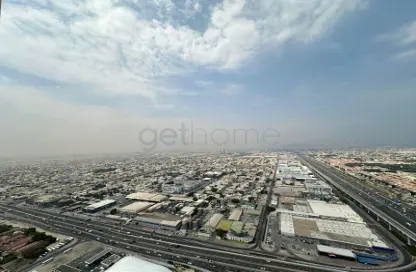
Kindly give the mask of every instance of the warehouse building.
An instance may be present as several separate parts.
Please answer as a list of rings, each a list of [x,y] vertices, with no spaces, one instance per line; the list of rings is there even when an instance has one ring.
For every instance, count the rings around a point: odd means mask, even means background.
[[[90,259],[85,260],[84,262],[86,266],[91,266],[95,264],[99,263],[103,260],[112,255],[111,250],[107,249],[105,249],[103,250],[89,258]]]
[[[195,212],[196,208],[195,207],[185,206],[187,207],[183,207],[180,212],[186,216],[190,216]]]
[[[282,213],[280,216],[280,228],[281,234],[290,237],[297,237],[309,240],[316,240],[324,243],[342,247],[347,246],[352,246],[365,249],[366,248],[371,248],[372,242],[382,242],[364,223],[360,223],[314,218],[304,216],[300,216],[288,213]]]
[[[254,238],[254,234],[247,229],[245,223],[240,221],[233,221],[233,224],[232,224],[230,229],[227,234],[227,239],[241,242],[248,243],[252,242]]]
[[[169,198],[170,201],[185,202],[194,202],[192,197],[175,196],[174,196],[173,196]]]
[[[305,192],[306,192],[304,185],[278,185],[273,189],[273,193],[282,196],[295,197],[299,197]]]
[[[151,202],[161,202],[167,199],[167,196],[161,194],[153,193],[139,192],[135,192],[137,193],[133,193],[126,196],[127,199],[136,200],[146,201]]]
[[[103,267],[107,268],[111,266],[115,263],[121,259],[121,257],[119,255],[113,254],[111,255],[102,261],[101,264]]]
[[[116,202],[115,200],[107,199],[108,200],[103,200],[99,202],[89,205],[83,208],[83,211],[89,213],[94,213],[104,209],[106,209],[116,204]]]
[[[174,184],[164,183],[166,184],[162,184],[162,192],[165,194],[181,194],[184,190],[184,185],[180,183],[172,183]]]
[[[238,221],[242,215],[243,210],[241,208],[237,208],[233,210],[228,219],[229,220]]]
[[[306,181],[305,183],[305,187],[309,194],[313,196],[319,196],[328,195],[332,194],[332,187],[328,185],[328,184],[321,180],[314,180],[312,181]]]
[[[59,202],[60,199],[62,199],[62,197],[53,195],[43,195],[39,196],[36,196],[32,198],[27,199],[26,202],[26,203],[30,204],[34,204],[39,206],[42,207],[49,207]]]
[[[293,223],[293,218],[291,214],[290,214],[285,213],[280,215],[280,231],[282,235],[290,237],[296,236],[295,235]]]
[[[144,211],[154,205],[156,205],[152,202],[146,202],[138,201],[140,202],[135,202],[126,206],[122,207],[119,211],[122,213],[135,214]]]
[[[222,220],[224,216],[222,214],[216,213],[217,214],[213,214],[210,218],[205,224],[204,227],[206,228],[210,228],[214,229],[219,223]]]
[[[336,218],[342,220],[348,221],[349,222],[353,222],[362,223],[363,219],[349,206],[345,204],[332,204],[317,200],[312,200],[308,199],[307,201],[313,213],[322,217],[331,218]]]
[[[134,218],[135,223],[140,226],[143,227],[150,228],[155,230],[158,229],[170,231],[174,231],[179,230],[182,224],[182,220],[164,220],[159,218],[140,216],[138,216]]]

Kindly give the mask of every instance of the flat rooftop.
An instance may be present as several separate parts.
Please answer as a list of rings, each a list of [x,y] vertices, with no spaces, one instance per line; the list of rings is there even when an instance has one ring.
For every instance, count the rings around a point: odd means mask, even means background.
[[[308,199],[307,201],[313,213],[318,215],[325,216],[329,217],[342,218],[350,222],[363,222],[363,219],[349,206],[345,204],[332,204],[317,200],[312,200]]]
[[[163,201],[167,199],[167,196],[161,194],[153,193],[139,192],[135,192],[137,193],[133,193],[126,196],[127,199],[140,200],[142,200],[154,202],[159,202]]]
[[[288,223],[284,226],[293,226],[293,232],[297,236],[308,237],[316,239],[340,242],[353,245],[368,246],[370,241],[381,241],[365,224],[322,219],[291,216],[293,224]],[[285,218],[285,220],[290,221],[290,218]],[[289,232],[291,230],[285,230]]]
[[[107,205],[115,203],[117,201],[110,199],[106,199],[90,205],[84,208],[87,209],[92,210],[97,209],[101,207],[103,207]]]
[[[134,213],[142,211],[154,205],[154,203],[152,202],[146,202],[138,201],[123,207],[119,210],[122,212],[125,212]]]

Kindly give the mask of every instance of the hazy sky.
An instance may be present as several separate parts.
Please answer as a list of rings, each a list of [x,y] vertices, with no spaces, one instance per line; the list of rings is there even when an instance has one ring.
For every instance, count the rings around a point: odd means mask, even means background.
[[[297,145],[322,146],[387,145],[403,146],[416,145],[416,26],[416,1],[364,0],[150,0],[3,0],[0,33],[0,156],[14,156],[139,151],[148,146],[154,136],[160,136],[162,130],[168,128],[163,137],[168,144],[158,141],[156,151],[167,148],[184,149],[248,147],[238,135],[237,144],[224,138],[235,129],[256,129],[260,136],[268,129],[279,132],[267,137],[277,137],[279,146]],[[191,121],[194,128],[207,130],[208,142],[180,144],[178,130],[183,122],[189,131]],[[146,141],[140,141],[139,135],[146,128]],[[214,131],[214,142],[209,137]]]

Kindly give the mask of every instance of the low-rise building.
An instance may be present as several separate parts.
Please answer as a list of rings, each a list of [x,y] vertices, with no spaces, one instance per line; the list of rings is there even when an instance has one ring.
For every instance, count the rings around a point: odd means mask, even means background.
[[[313,181],[309,181],[305,182],[305,187],[307,191],[309,194],[317,196],[328,195],[332,193],[332,187],[328,185],[328,184],[321,180],[315,180]]]
[[[156,204],[152,202],[150,202],[138,201],[123,207],[119,210],[121,213],[125,213],[134,214],[144,211],[154,205]]]
[[[149,228],[154,229],[160,229],[164,230],[173,231],[179,230],[182,224],[182,220],[164,220],[157,218],[142,216],[138,216],[134,218],[134,221],[140,226]]]
[[[184,189],[184,185],[180,183],[176,183],[170,184],[171,183],[166,183],[162,185],[162,192],[165,194],[179,194],[183,193]]]
[[[108,200],[103,200],[93,204],[87,206],[83,208],[83,211],[89,213],[94,213],[104,209],[106,209],[110,207],[115,205],[117,203],[116,201],[111,199],[106,199]]]

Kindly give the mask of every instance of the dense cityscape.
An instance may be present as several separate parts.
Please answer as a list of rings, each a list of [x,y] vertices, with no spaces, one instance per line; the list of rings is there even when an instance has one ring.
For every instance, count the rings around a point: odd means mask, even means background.
[[[294,271],[304,271],[301,262],[312,262],[307,271],[333,271],[333,269],[359,271],[376,267],[380,269],[400,269],[410,264],[414,238],[371,209],[366,210],[365,204],[337,186],[329,175],[344,179],[346,175],[364,189],[371,187],[376,196],[389,201],[385,205],[395,212],[408,217],[400,226],[414,232],[414,187],[410,186],[415,177],[414,164],[416,150],[392,149],[378,150],[337,150],[294,152],[210,153],[147,155],[136,155],[82,159],[42,160],[30,163],[8,162],[1,165],[1,226],[2,270],[7,271],[129,271],[127,267],[142,265],[175,271],[207,270],[212,271]],[[221,254],[235,254],[240,257],[255,258],[250,267],[242,264],[222,261]]]

